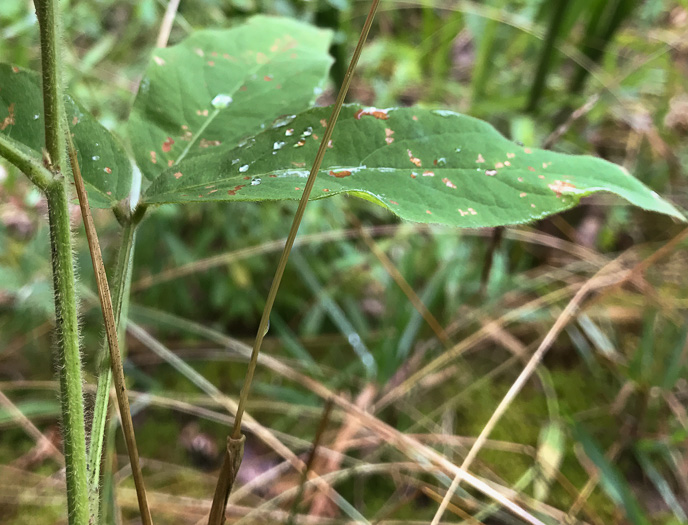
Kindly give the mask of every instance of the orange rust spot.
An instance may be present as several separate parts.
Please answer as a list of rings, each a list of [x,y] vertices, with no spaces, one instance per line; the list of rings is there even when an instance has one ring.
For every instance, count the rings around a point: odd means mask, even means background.
[[[171,137],[167,137],[167,139],[163,142],[162,147],[162,151],[164,152],[168,152],[172,149],[171,148],[174,143],[174,141]]]
[[[485,160],[482,155],[483,154],[479,154],[475,162],[478,163],[484,163],[485,161]]]
[[[247,91],[247,87],[246,85],[242,85],[240,88],[240,91]]]
[[[574,185],[565,181],[557,180],[547,186],[551,189],[551,190],[555,192],[557,198],[560,198],[563,192],[570,190],[575,190],[576,188]]]
[[[325,119],[321,119],[320,122],[322,126],[326,128],[327,126],[327,121]]]
[[[76,125],[79,121],[77,116],[74,116],[72,120],[72,125]]]
[[[390,200],[390,203],[396,205],[400,204],[399,203],[393,200]]]
[[[263,78],[264,81],[272,81],[273,79],[274,78],[270,75],[265,75]]]
[[[217,140],[213,140],[201,139],[199,143],[199,148],[205,148],[217,146],[221,145],[221,141]]]
[[[208,192],[208,195],[212,194],[218,191],[217,189],[212,189],[212,190]]]
[[[531,204],[531,207],[534,208],[536,207],[535,204]]]
[[[429,210],[426,210],[426,213],[431,215],[433,213]]]
[[[534,167],[530,166],[528,166],[528,170],[532,172],[535,172],[536,171]]]
[[[12,70],[14,73],[18,73],[19,72],[19,68],[16,66],[12,66]]]
[[[329,170],[329,175],[332,176],[339,178],[343,178],[351,175],[351,171],[347,170],[344,170],[336,172],[331,170],[330,172]]]
[[[296,167],[305,167],[306,163],[304,162],[292,162],[291,164]]]
[[[524,152],[527,154],[531,154],[532,152],[533,151],[529,148],[524,148]]]
[[[168,161],[168,167],[171,167],[174,163],[175,162],[171,159],[169,160]]]
[[[362,116],[366,115],[373,116],[377,119],[383,120],[387,120],[389,117],[386,110],[381,110],[374,108],[367,108],[363,109],[359,109],[354,116],[357,120],[360,120]]]
[[[174,175],[175,179],[177,179],[181,178],[183,174],[180,172],[176,172],[172,175]]]
[[[0,130],[4,130],[9,126],[15,124],[15,115],[14,110],[15,104],[11,103],[8,107],[8,115],[0,124]]]
[[[412,115],[412,120],[417,121],[418,119],[418,118],[415,114],[413,117]]]
[[[432,171],[424,171],[422,175],[425,176],[427,176],[434,177],[435,173]]]
[[[108,167],[105,167],[104,170],[106,173],[110,174],[112,173],[112,169]]]
[[[499,162],[495,164],[495,169],[499,169],[504,167],[505,165],[504,163],[500,162]]]
[[[455,184],[454,184],[447,178],[443,178],[442,181],[448,187],[452,189],[456,189],[457,188]]]
[[[518,177],[518,181],[521,182],[525,181],[524,180],[523,177]]]
[[[317,134],[313,134],[312,136],[314,140],[319,140],[319,138]]]
[[[213,61],[208,61],[207,64],[211,67],[213,67],[215,64],[215,62]]]
[[[324,187],[323,192],[329,192],[330,190],[326,188],[325,189]]]
[[[511,166],[511,163],[509,161],[505,161],[504,164],[506,166]]]
[[[249,176],[245,176],[244,175],[243,180],[248,180],[252,178]]]
[[[520,197],[522,198],[527,196],[527,193],[523,192],[521,194],[520,192]]]
[[[538,175],[538,178],[543,179],[545,179],[545,176],[543,175]]]
[[[237,185],[232,189],[227,192],[230,196],[234,196],[239,190],[245,186],[246,185]]]
[[[414,172],[412,172],[410,176],[413,180],[414,179],[417,177],[417,174]]]
[[[407,151],[409,158],[412,163],[418,167],[421,167],[421,160],[413,156],[413,155],[410,149],[407,149]]]
[[[302,189],[299,187],[295,187],[295,191],[296,190],[298,191]]]
[[[513,153],[507,153],[507,158],[511,159],[515,157],[515,154]]]
[[[269,177],[272,178],[276,178],[277,176],[278,175],[270,174]]]
[[[155,164],[157,163],[157,155],[155,151],[150,151],[151,162]]]

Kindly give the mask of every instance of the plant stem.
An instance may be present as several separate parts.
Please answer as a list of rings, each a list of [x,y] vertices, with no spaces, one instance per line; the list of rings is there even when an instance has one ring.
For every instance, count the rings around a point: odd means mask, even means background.
[[[66,469],[67,498],[69,523],[73,525],[86,525],[89,521],[85,434],[81,367],[79,351],[79,339],[75,275],[72,251],[70,216],[66,187],[63,175],[67,170],[64,137],[61,128],[63,122],[64,108],[58,47],[60,41],[59,8],[57,0],[36,0],[35,4],[40,30],[42,70],[42,84],[45,124],[45,142],[48,165],[53,175],[53,180],[45,189],[48,207],[54,287],[57,344],[56,349],[61,391],[62,422]]]
[[[100,470],[102,459],[102,450],[108,414],[109,396],[112,378],[112,374],[108,352],[107,341],[104,341],[98,371],[98,379],[92,424],[90,434],[89,454],[88,459],[90,512],[92,517],[98,518],[99,514],[99,506]],[[114,315],[120,339],[124,328],[120,323],[122,307],[131,275],[131,262],[133,258],[133,250],[136,227],[128,217],[123,224],[120,245],[113,283]]]
[[[97,289],[102,311],[108,345],[110,350],[110,361],[122,425],[122,429],[126,444],[136,491],[141,518],[144,525],[152,525],[138,453],[128,399],[117,333],[117,326],[106,273],[98,240],[77,158],[77,153],[71,140],[71,136],[67,134],[67,143],[69,147],[69,155],[76,189],[97,284]]]
[[[557,5],[553,7],[552,14],[544,44],[542,48],[540,59],[533,84],[530,91],[529,102],[526,111],[531,113],[536,111],[546,83],[547,73],[550,67],[552,57],[556,42],[560,34],[562,25],[569,6],[570,0],[557,0]]]
[[[50,231],[55,304],[57,350],[57,364],[59,371],[62,414],[62,428],[66,469],[67,496],[69,519],[71,525],[86,525],[89,521],[88,506],[88,495],[83,399],[75,284],[75,275],[73,263],[70,218],[66,189],[63,180],[59,178],[50,184],[46,190]]]
[[[62,85],[62,74],[60,58],[58,47],[60,40],[59,7],[58,0],[35,0],[35,4],[40,33],[42,86],[43,94],[45,130],[45,144],[51,166],[65,173],[66,163],[66,151],[64,135],[61,129],[64,114],[64,105]]]
[[[290,229],[264,308],[252,351],[244,383],[240,395],[232,434],[229,438],[213,499],[208,525],[221,525],[224,521],[225,506],[238,469],[237,459],[233,454],[238,448],[235,444],[243,437],[241,433],[241,423],[263,339],[268,330],[270,315],[296,235],[325,153],[351,82],[354,71],[371,27],[380,0],[372,0],[371,5],[357,44],[347,70],[318,150]],[[240,464],[241,458],[237,458]]]
[[[34,185],[44,192],[52,180],[52,173],[44,167],[39,158],[36,158],[36,154],[31,152],[22,144],[12,139],[6,135],[0,134],[0,155],[6,159],[24,173]]]

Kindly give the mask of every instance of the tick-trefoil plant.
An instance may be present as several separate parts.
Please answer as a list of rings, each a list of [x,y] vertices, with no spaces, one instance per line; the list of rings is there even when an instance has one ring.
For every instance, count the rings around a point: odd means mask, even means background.
[[[137,224],[160,204],[220,201],[274,201],[302,199],[307,187],[312,200],[346,193],[373,202],[407,220],[474,228],[526,223],[575,207],[583,196],[602,191],[610,192],[641,208],[685,220],[681,212],[618,166],[593,157],[576,157],[513,144],[485,122],[447,110],[343,106],[335,129],[332,108],[312,107],[326,79],[332,60],[327,53],[333,34],[290,19],[256,16],[230,29],[197,31],[179,45],[153,51],[126,125],[128,146],[132,155],[76,101],[61,89],[59,59],[59,19],[56,1],[36,2],[41,28],[42,75],[6,63],[0,65],[0,153],[23,172],[47,196],[51,234],[59,364],[70,523],[97,522],[100,510],[100,469],[113,367],[118,396],[125,399],[120,358],[101,360],[88,448],[85,432],[72,243],[67,206],[71,197],[68,174],[82,175],[90,207],[112,209],[122,228],[121,246],[113,278],[109,336],[111,348],[116,341],[113,330],[125,302]],[[215,519],[221,520],[228,487],[218,487]],[[267,307],[254,350],[256,356],[270,316]],[[240,450],[241,410],[231,439]],[[130,433],[126,440],[135,472],[135,443]],[[484,492],[490,488],[467,475],[463,480]],[[513,505],[511,510],[535,523],[526,512]],[[107,311],[107,294],[101,281],[101,298]],[[129,417],[125,403],[119,402],[123,420]],[[266,302],[270,305],[277,291],[274,285]],[[66,151],[73,141],[71,167]],[[146,505],[140,500],[144,521]]]

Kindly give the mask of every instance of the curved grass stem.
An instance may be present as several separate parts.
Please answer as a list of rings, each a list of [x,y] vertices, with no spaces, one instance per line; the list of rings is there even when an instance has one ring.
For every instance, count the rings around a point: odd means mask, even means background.
[[[253,347],[244,383],[240,396],[232,434],[228,439],[228,443],[215,491],[208,523],[210,525],[221,525],[224,521],[226,503],[234,481],[235,469],[237,458],[232,456],[231,444],[241,438],[241,423],[263,339],[268,330],[270,315],[293,244],[327,147],[350,85],[354,71],[371,27],[380,0],[372,0],[371,6],[336,100],[302,195],[270,288]]]

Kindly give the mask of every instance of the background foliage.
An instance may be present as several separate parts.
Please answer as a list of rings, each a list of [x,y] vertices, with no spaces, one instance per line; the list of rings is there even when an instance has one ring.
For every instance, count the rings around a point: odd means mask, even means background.
[[[384,210],[345,196],[310,203],[301,231],[302,238],[278,298],[265,350],[344,395],[363,402],[366,384],[376,385],[378,401],[392,391],[392,402],[374,412],[381,419],[434,445],[458,463],[522,367],[522,355],[537,346],[571,295],[566,287],[584,282],[617,255],[629,269],[683,230],[671,218],[624,206],[606,196],[594,196],[580,208],[529,226],[505,230],[498,244],[491,230],[467,231],[400,223]],[[556,151],[593,154],[623,165],[643,182],[684,210],[688,205],[685,167],[688,160],[688,3],[684,1],[493,1],[485,2],[384,2],[352,90],[351,101],[378,106],[446,107],[488,120],[507,137],[528,147],[552,146]],[[684,240],[638,279],[596,295],[567,327],[548,354],[536,380],[531,381],[503,419],[474,466],[475,472],[545,503],[541,515],[557,523],[559,510],[591,523],[681,523],[688,512],[686,382],[686,244]],[[130,316],[228,396],[237,396],[246,366],[212,330],[246,342],[253,338],[279,249],[294,210],[294,203],[230,203],[163,207],[143,223],[137,235]],[[57,461],[38,445],[14,407],[49,438],[56,440],[58,410],[49,355],[52,305],[44,203],[15,170],[0,166],[0,389],[4,394],[0,408],[0,514],[7,523],[53,523],[64,519]],[[211,397],[199,393],[188,371],[185,376],[135,336],[129,336],[126,368],[134,398],[135,421],[157,523],[196,523],[203,513],[195,504],[211,496],[216,446],[226,433],[227,416]],[[66,1],[66,57],[69,89],[102,125],[125,137],[124,123],[152,50],[165,6],[161,2]],[[329,105],[368,5],[343,1],[198,0],[181,2],[169,43],[176,43],[196,29],[226,27],[256,13],[293,16],[334,30],[332,83],[317,103]],[[396,452],[359,443],[343,448],[347,457],[335,469],[384,463],[384,471],[340,480],[336,489],[367,518],[429,523],[445,488],[439,480],[402,469]],[[248,410],[297,453],[306,453],[322,412],[321,401],[302,386],[261,369]],[[0,20],[0,60],[38,70],[37,29],[29,2],[4,0]],[[86,372],[92,375],[101,334],[86,246],[79,245]],[[442,344],[389,274],[372,242],[376,243],[441,324],[451,344]],[[122,519],[135,516],[135,501],[122,459],[109,463]],[[256,439],[249,440],[245,482],[274,465],[277,457]],[[299,482],[286,474],[239,503],[252,509]],[[118,230],[109,212],[96,215],[107,264],[114,261]],[[453,502],[481,520],[494,509],[467,492]],[[341,446],[342,415],[334,412],[323,440],[327,447]],[[461,357],[436,370],[432,365],[456,342],[467,346]],[[498,512],[492,522],[512,523],[514,519]],[[111,457],[124,450],[118,436]],[[561,124],[568,124],[565,133],[551,137]],[[359,220],[374,241],[358,231]],[[463,519],[449,510],[447,522]],[[174,494],[193,499],[170,501]]]

